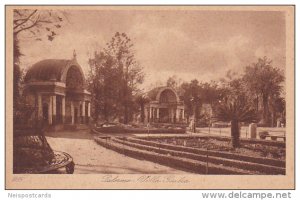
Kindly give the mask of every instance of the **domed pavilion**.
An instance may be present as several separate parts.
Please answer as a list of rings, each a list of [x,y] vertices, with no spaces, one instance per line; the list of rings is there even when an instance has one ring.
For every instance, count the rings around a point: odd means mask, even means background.
[[[169,87],[158,87],[151,90],[147,93],[147,96],[150,101],[146,104],[144,111],[145,115],[145,120],[146,122],[169,123],[181,123],[185,122],[184,105],[183,101],[180,100],[178,95],[177,93],[173,88]]]
[[[69,60],[65,59],[48,59],[40,61],[33,65],[28,71],[25,76],[24,92],[27,101],[36,106],[38,120],[42,120],[46,124],[53,126],[67,124],[84,124],[89,123],[91,103],[90,105],[91,98],[91,94],[86,90],[85,79],[81,66],[76,62],[76,54],[74,53],[74,58]]]

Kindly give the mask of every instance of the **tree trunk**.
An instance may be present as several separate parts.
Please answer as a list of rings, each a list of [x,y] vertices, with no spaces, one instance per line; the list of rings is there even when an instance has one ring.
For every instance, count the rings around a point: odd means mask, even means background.
[[[124,106],[124,124],[127,124],[128,122],[128,108],[127,101]]]
[[[21,70],[19,64],[20,54],[19,50],[18,39],[16,35],[14,33],[13,40],[13,123],[16,124],[17,122],[18,121],[16,116],[19,108],[20,94],[20,90],[19,86],[21,75]]]
[[[123,100],[124,110],[124,124],[127,124],[129,121],[129,107],[128,109],[129,104],[129,100],[128,96],[129,98],[128,88],[127,73],[125,74],[124,89],[123,94],[124,102]]]
[[[108,106],[106,102],[105,101],[103,110],[104,118],[108,123],[109,119],[108,110]]]
[[[192,132],[195,133],[196,133],[196,125],[197,113],[197,109],[195,104],[193,107],[193,117],[192,121],[193,119],[192,124]]]
[[[259,97],[260,96],[256,95],[256,112],[258,112],[259,108]]]
[[[129,113],[128,104],[129,100],[128,95],[128,71],[129,73],[128,65],[126,65],[126,70],[124,84],[124,97],[125,101],[124,108],[124,123],[127,124],[129,120]]]
[[[269,124],[269,115],[268,100],[268,95],[263,95],[263,123],[267,124],[268,126]]]
[[[239,147],[240,145],[240,133],[238,120],[232,120],[231,123],[231,133],[232,147],[235,148]]]

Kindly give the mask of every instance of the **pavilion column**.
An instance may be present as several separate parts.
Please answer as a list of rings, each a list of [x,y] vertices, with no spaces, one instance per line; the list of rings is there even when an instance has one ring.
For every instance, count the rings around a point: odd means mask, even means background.
[[[145,118],[144,122],[148,122],[148,117],[149,119],[148,114],[148,109],[146,107],[144,110],[145,114]]]
[[[52,96],[49,96],[48,112],[48,121],[49,125],[52,125],[52,109],[53,111],[52,107],[53,103],[52,102]]]
[[[76,122],[77,123],[81,124],[79,123],[81,123],[82,113],[82,103],[80,100],[78,104],[79,105],[78,108],[77,112],[78,112],[76,116],[74,117],[77,117]]]
[[[176,109],[173,109],[173,114],[172,119],[173,117],[173,123],[175,123],[176,117]]]
[[[180,118],[179,120],[180,113],[180,109],[176,108],[176,122],[179,122]]]
[[[174,123],[174,117],[176,114],[174,111],[173,107],[171,110],[171,122]]]
[[[185,116],[184,109],[182,109],[182,119],[185,119]]]
[[[43,116],[42,103],[42,96],[39,92],[37,95],[37,97],[38,103],[37,101],[38,105],[37,104],[38,107],[38,119],[39,121],[42,120]]]
[[[76,115],[78,116],[77,123],[80,123],[78,124],[82,123],[82,103],[80,100],[79,105],[78,112],[80,112]]]
[[[87,102],[88,104],[87,114],[88,118],[87,119],[89,124],[91,113],[90,108],[91,110],[91,103],[89,102]]]
[[[151,115],[152,113],[151,119],[152,117],[152,122],[153,122],[155,117],[155,113],[153,112],[155,112],[155,108],[152,107],[152,110]]]
[[[160,121],[159,118],[159,108],[157,108],[157,115],[158,123]]]
[[[54,124],[55,126],[56,122],[56,95],[53,95],[52,98],[52,124]]]
[[[180,111],[179,115],[179,119],[182,121],[184,119],[183,114],[183,109],[178,110]]]
[[[62,116],[62,123],[66,122],[65,121],[65,96],[62,96],[62,108],[61,106],[62,110],[62,114],[61,112]]]
[[[74,118],[74,108],[73,101],[70,102],[71,112],[71,124],[74,124],[75,119]]]
[[[152,118],[154,121],[155,117],[155,108],[152,108]]]
[[[85,121],[85,101],[83,101],[82,104],[82,122],[84,125]]]
[[[149,120],[151,123],[152,119],[152,107],[150,107],[150,113],[149,118],[150,118]]]

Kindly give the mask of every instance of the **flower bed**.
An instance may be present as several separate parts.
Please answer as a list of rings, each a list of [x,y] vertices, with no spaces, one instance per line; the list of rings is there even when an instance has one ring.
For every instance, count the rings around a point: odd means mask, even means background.
[[[155,146],[139,144],[138,141],[131,140],[128,138],[123,138],[125,137],[121,138],[112,138],[111,140],[118,143],[135,148],[148,151],[166,155],[171,155],[176,157],[185,158],[191,159],[204,162],[208,162],[209,164],[213,164],[231,167],[233,168],[247,170],[251,171],[256,174],[262,173],[263,174],[285,174],[285,169],[286,168],[269,165],[256,163],[254,162],[244,161],[236,159],[231,159],[225,158],[221,156],[209,156],[205,152],[201,154],[202,153],[193,153],[185,151],[179,150],[172,150],[166,147],[162,148],[163,147],[155,147]]]
[[[181,146],[197,148],[205,150],[210,150],[223,152],[227,152],[239,154],[247,156],[252,156],[259,157],[268,158],[272,159],[285,160],[285,147],[278,147],[270,146],[263,144],[245,143],[241,143],[240,148],[235,149],[231,147],[230,140],[219,140],[215,138],[204,137],[200,138],[190,138],[144,138],[151,141],[153,141],[168,144],[178,145]]]

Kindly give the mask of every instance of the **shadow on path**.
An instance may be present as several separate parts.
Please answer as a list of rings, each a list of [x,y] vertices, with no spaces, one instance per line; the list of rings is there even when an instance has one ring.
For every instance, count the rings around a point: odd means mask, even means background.
[[[55,131],[47,132],[46,131],[45,136],[50,137],[57,138],[61,138],[78,139],[87,139],[91,140],[93,139],[93,135],[88,128],[87,130],[83,130],[69,131]]]

